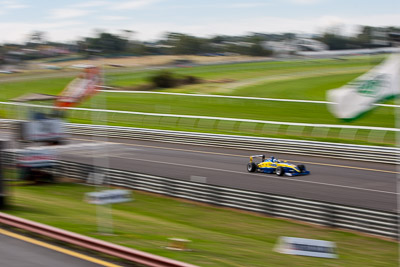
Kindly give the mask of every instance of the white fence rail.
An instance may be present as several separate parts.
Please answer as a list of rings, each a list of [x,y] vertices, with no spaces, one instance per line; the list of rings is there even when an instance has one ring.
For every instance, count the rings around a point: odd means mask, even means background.
[[[113,126],[78,124],[68,124],[68,130],[69,134],[86,135],[108,136],[112,138],[120,138],[164,142],[217,147],[230,148],[248,150],[252,150],[256,149],[268,153],[282,153],[324,157],[363,161],[377,162],[391,164],[395,164],[399,162],[399,149],[391,147],[371,146],[309,141],[286,139],[256,137],[201,133],[174,131],[158,130],[137,128]],[[13,120],[0,120],[0,128],[6,128],[11,129],[15,127],[17,121]]]
[[[170,95],[186,97],[216,98],[234,99],[247,100],[271,101],[280,102],[304,103],[317,104],[321,104],[325,105],[329,104],[333,104],[333,102],[317,100],[313,100],[291,99],[273,98],[253,97],[221,95],[195,94],[179,93],[168,92],[148,91],[139,91],[119,90],[115,87],[105,86],[100,86],[100,87],[108,90],[99,90],[102,92],[111,93],[134,94],[143,94],[166,95]],[[399,105],[385,104],[375,103],[374,106],[390,107],[395,108],[399,108]]]
[[[350,125],[324,124],[271,121],[247,119],[206,116],[199,116],[175,114],[169,114],[112,110],[81,108],[68,108],[69,118],[90,122],[94,118],[100,121],[104,118],[100,114],[108,114],[108,124],[115,124],[124,125],[132,127],[153,128],[174,129],[178,128],[187,131],[207,131],[223,133],[235,133],[264,135],[281,136],[301,136],[315,138],[327,138],[342,139],[364,141],[375,143],[395,143],[395,138],[396,132],[400,132],[400,129],[385,127],[377,127]],[[39,105],[4,102],[0,102],[0,107],[7,113],[7,117],[12,118],[21,118],[18,114],[23,112],[21,107],[42,108],[52,108],[54,107]],[[93,112],[99,115],[93,116]]]

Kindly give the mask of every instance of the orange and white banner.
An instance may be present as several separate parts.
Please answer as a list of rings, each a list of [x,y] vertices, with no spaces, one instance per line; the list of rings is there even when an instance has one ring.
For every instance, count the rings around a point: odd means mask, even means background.
[[[90,67],[86,68],[80,76],[69,83],[63,91],[58,96],[54,105],[61,108],[75,106],[83,102],[86,98],[90,97],[97,92],[99,86],[102,85],[101,72],[98,67]]]

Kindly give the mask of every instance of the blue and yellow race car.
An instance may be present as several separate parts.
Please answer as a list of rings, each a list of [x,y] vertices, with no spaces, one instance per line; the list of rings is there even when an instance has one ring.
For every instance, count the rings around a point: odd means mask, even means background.
[[[264,155],[253,155],[255,156],[250,156],[250,160],[248,164],[247,163],[247,168],[248,172],[257,172],[270,173],[270,174],[274,173],[280,176],[286,175],[287,176],[292,176],[307,175],[311,173],[305,169],[305,165],[297,165],[291,164],[286,161],[281,161],[273,157],[266,159]],[[261,163],[255,163],[255,158],[261,158]]]

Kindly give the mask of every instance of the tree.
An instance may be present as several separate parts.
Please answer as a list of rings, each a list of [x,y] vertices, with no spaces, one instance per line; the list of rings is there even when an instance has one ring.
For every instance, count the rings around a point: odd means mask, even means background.
[[[86,38],[80,45],[81,47],[85,47],[86,52],[91,53],[101,53],[105,54],[118,53],[126,51],[128,40],[125,39],[113,34],[105,32],[99,32],[98,37],[92,38]]]
[[[328,45],[330,51],[331,50],[336,50],[347,49],[351,48],[351,45],[348,45],[352,42],[348,38],[334,34],[335,33],[324,33],[322,37],[318,38],[318,40]]]
[[[128,41],[131,39],[132,35],[133,35],[137,32],[130,30],[122,30],[122,32],[123,38],[127,40]]]
[[[180,36],[179,36],[176,42],[176,44],[173,50],[175,54],[180,54],[184,55],[191,54],[197,54],[203,52],[202,49],[202,43],[203,43],[201,39],[193,36],[186,35],[182,35]]]
[[[224,36],[219,35],[217,36],[216,36],[210,39],[211,42],[213,43],[220,44],[225,40]]]
[[[272,51],[264,49],[259,43],[256,43],[251,46],[249,50],[249,55],[254,56],[270,56],[272,53]]]
[[[45,32],[39,31],[34,31],[30,36],[29,41],[33,43],[40,43],[38,44],[44,43],[45,37]]]
[[[26,45],[29,48],[35,48],[42,44],[46,43],[46,36],[45,32],[41,31],[35,31],[28,35]]]
[[[4,46],[0,46],[0,65],[2,65],[6,63],[5,60],[5,56],[4,58],[5,52]]]

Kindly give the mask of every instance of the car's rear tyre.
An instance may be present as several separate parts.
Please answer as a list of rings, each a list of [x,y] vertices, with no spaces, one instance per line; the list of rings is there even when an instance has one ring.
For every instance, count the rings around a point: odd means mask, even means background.
[[[304,172],[306,168],[305,167],[304,165],[297,165],[297,166],[300,171],[300,172]]]
[[[279,166],[279,167],[276,168],[276,173],[278,176],[282,176],[284,173],[285,172],[283,168]]]
[[[257,168],[257,165],[253,162],[251,162],[247,164],[247,171],[250,172],[255,172]]]

